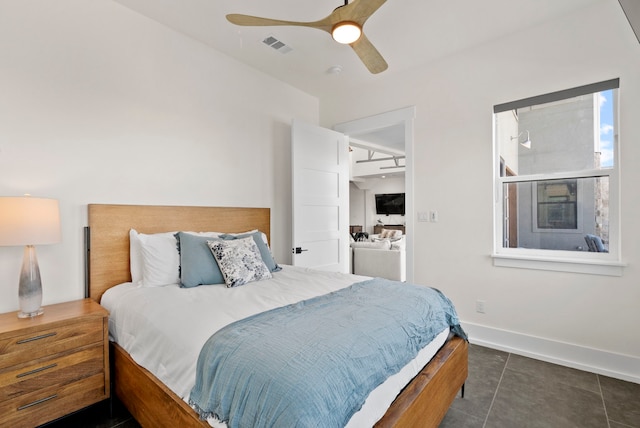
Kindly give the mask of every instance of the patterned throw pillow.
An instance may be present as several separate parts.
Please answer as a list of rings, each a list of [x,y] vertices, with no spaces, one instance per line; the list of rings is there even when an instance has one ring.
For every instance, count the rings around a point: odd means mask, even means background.
[[[253,281],[257,281],[272,278],[271,272],[263,261],[256,243],[252,237],[246,237],[246,238],[222,241],[207,241],[207,244],[216,260],[224,278],[227,287],[234,287],[246,284]]]
[[[399,238],[403,235],[401,230],[398,230],[384,229],[384,227],[379,235],[380,238],[391,238],[389,239]]]

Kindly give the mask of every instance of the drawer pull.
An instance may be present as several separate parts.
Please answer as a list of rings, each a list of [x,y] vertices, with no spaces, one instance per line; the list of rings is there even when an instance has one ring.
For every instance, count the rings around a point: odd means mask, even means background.
[[[18,411],[26,409],[33,406],[37,405],[55,398],[57,398],[57,393],[53,395],[40,399],[28,404],[18,407]]]
[[[43,335],[37,336],[30,338],[21,340],[16,343],[18,344],[22,344],[38,340],[43,339],[49,337],[55,336],[57,334],[56,332],[52,332],[52,333],[45,334]]]
[[[15,377],[19,378],[31,375],[48,369],[53,368],[57,366],[57,362],[49,365],[36,369],[26,372],[19,374]]]

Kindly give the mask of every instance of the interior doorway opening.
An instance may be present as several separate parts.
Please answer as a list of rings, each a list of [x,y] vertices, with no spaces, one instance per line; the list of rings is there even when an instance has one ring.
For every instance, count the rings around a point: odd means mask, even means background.
[[[376,180],[381,181],[383,175],[393,177],[397,183],[402,176],[404,182],[405,206],[405,215],[392,219],[388,219],[388,223],[400,224],[404,227],[406,238],[406,281],[413,281],[413,233],[414,228],[413,203],[414,198],[413,159],[413,142],[415,110],[413,106],[338,124],[334,126],[335,130],[347,135],[351,145],[359,150],[366,150],[370,160],[360,164],[378,164],[364,172],[355,172],[356,176],[352,177],[351,186],[365,188]],[[360,209],[375,213],[375,193],[366,192],[370,189],[365,189]],[[369,217],[363,220],[363,227],[373,230],[377,221]],[[384,161],[373,159],[391,158]],[[401,164],[403,168],[396,168]],[[381,222],[386,223],[382,217]]]

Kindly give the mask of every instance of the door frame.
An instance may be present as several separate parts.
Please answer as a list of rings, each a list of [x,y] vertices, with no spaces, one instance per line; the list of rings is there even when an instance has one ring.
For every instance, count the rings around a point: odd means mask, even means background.
[[[414,122],[416,114],[416,106],[411,106],[358,119],[341,123],[334,125],[333,129],[348,136],[356,136],[360,134],[374,132],[381,129],[400,124],[404,124],[406,166],[405,169],[405,204],[406,246],[406,277],[408,282],[413,282],[414,278],[414,210],[414,164],[413,160],[414,138]]]

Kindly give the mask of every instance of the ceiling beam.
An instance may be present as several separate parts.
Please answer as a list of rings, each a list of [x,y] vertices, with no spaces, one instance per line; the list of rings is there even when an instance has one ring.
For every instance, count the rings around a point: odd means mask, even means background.
[[[405,150],[398,150],[378,144],[368,142],[361,140],[350,138],[349,143],[350,146],[385,154],[393,156],[401,155],[405,155]]]

